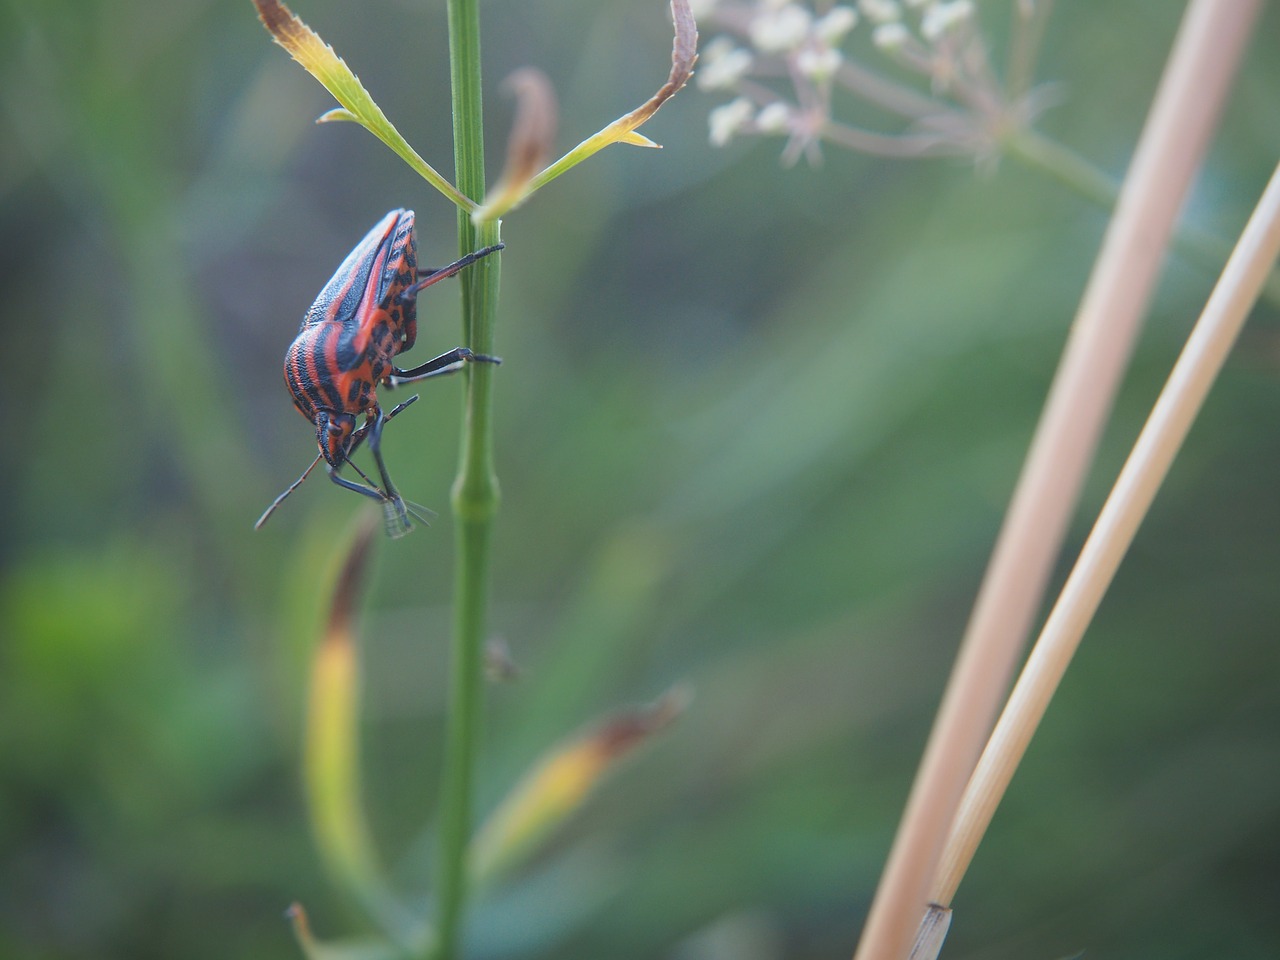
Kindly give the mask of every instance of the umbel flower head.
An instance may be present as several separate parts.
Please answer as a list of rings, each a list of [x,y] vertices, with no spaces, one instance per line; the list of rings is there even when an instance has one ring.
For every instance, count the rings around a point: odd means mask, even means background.
[[[692,4],[697,20],[719,32],[703,47],[697,85],[703,92],[728,94],[733,98],[709,112],[711,142],[720,147],[743,135],[784,136],[783,162],[790,165],[804,155],[812,164],[820,163],[823,142],[884,156],[969,155],[981,160],[995,156],[1008,131],[1028,125],[1044,97],[1025,88],[1047,3],[1025,0],[1015,4],[1014,52],[1009,80],[1002,84],[993,69],[972,0],[860,0],[855,4],[817,0],[701,0]],[[851,104],[859,100],[900,119],[897,130],[867,130],[841,120],[837,112],[848,97]],[[866,33],[875,63],[858,62],[844,50],[850,37],[861,30]]]

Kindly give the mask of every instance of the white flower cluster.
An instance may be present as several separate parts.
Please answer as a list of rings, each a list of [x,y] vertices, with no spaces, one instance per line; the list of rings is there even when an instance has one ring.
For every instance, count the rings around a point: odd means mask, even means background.
[[[738,39],[722,33],[703,48],[696,82],[703,91],[725,91],[737,94],[736,98],[709,113],[711,143],[722,147],[741,132],[790,137],[786,159],[793,160],[802,151],[815,151],[823,118],[828,116],[832,80],[844,61],[841,44],[860,19],[852,5],[829,4],[820,12],[793,0],[758,0],[754,4],[710,3],[701,3],[703,18],[724,19]],[[792,96],[786,96],[759,80],[760,75],[789,77]]]
[[[756,5],[734,8],[734,19],[742,23],[750,47],[740,47],[726,35],[718,36],[703,49],[697,81],[702,90],[733,89],[752,68],[761,56],[782,58],[803,77],[816,78],[832,75],[843,59],[838,46],[857,23],[858,15],[851,6],[833,5],[820,17],[803,4],[789,0],[761,0]],[[705,15],[711,18],[717,10],[717,4],[704,4]]]
[[[856,4],[815,0],[698,0],[693,7],[699,20],[721,30],[701,51],[697,84],[702,91],[731,93],[734,98],[709,114],[711,142],[721,147],[740,134],[780,135],[790,138],[783,159],[791,163],[803,153],[816,162],[820,141],[841,142],[849,146],[903,153],[918,148],[925,140],[874,134],[843,128],[832,116],[832,94],[839,87],[860,94],[859,86],[876,88],[865,98],[916,121],[927,111],[907,108],[910,92],[889,104],[882,102],[884,90],[895,82],[868,79],[870,70],[848,61],[842,45],[860,22],[866,24],[872,43],[898,65],[931,78],[932,93],[949,92],[963,72],[957,63],[985,61],[985,51],[976,57],[968,44],[977,36],[973,0],[857,0]],[[948,111],[952,104],[937,102],[938,112]],[[927,98],[918,95],[912,107]]]

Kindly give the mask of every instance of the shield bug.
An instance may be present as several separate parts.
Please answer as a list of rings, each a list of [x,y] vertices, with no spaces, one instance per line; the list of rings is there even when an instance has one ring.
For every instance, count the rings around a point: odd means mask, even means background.
[[[412,397],[384,415],[376,395],[377,386],[393,387],[457,371],[467,362],[501,363],[498,358],[476,354],[461,346],[407,370],[393,365],[394,357],[414,347],[417,330],[416,297],[422,290],[504,247],[500,244],[475,251],[440,269],[417,271],[414,212],[400,209],[389,212],[348,255],[304,316],[297,335],[285,354],[284,377],[298,411],[315,425],[319,454],[302,475],[269,506],[254,526],[258,529],[323,458],[333,483],[383,503],[390,535],[399,537],[411,529],[410,515],[426,521],[401,498],[388,475],[380,447],[383,425],[417,398]],[[350,458],[366,439],[383,486],[376,485]],[[366,482],[360,483],[341,477],[339,471],[348,463]]]

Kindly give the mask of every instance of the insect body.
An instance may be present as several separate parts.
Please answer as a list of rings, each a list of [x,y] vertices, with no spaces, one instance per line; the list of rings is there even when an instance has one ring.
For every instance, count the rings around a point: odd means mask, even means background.
[[[421,289],[453,275],[471,263],[503,248],[501,244],[478,250],[441,269],[417,273],[414,212],[396,209],[387,214],[348,255],[305,315],[285,357],[284,378],[299,411],[315,425],[319,454],[305,472],[266,510],[255,526],[260,526],[323,458],[332,482],[379,501],[387,508],[388,531],[395,537],[410,531],[410,510],[393,485],[382,458],[380,444],[383,425],[417,397],[412,398],[384,415],[375,392],[379,385],[391,387],[457,371],[467,362],[499,363],[500,359],[473,353],[461,346],[406,371],[392,364],[395,357],[413,347],[417,331],[416,298]],[[366,438],[383,485],[380,489],[350,460],[353,453]],[[366,482],[358,483],[339,476],[339,470],[348,462]]]

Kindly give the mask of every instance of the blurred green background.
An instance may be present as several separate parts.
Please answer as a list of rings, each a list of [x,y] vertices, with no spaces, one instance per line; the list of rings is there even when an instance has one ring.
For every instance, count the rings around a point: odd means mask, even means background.
[[[689,88],[645,128],[664,151],[612,148],[543,191],[504,225],[497,452],[505,500],[497,527],[492,624],[524,669],[518,683],[491,689],[479,789],[486,810],[544,748],[605,712],[688,681],[697,694],[683,720],[628,761],[545,853],[472,916],[471,957],[843,958],[852,952],[959,636],[1105,222],[1105,212],[1015,162],[978,172],[970,161],[882,161],[828,149],[821,168],[779,166],[779,141],[708,145],[705,116],[721,100]],[[248,1],[8,0],[0,9],[0,217],[6,454],[0,482],[0,956],[19,958],[299,957],[281,911],[300,898],[322,937],[368,930],[326,881],[309,836],[297,769],[306,664],[358,499],[314,478],[257,534],[252,521],[316,452],[280,381],[281,357],[303,311],[352,245],[390,207],[417,209],[423,263],[453,259],[454,210],[360,128],[311,125],[329,96],[267,38]],[[1273,957],[1280,953],[1280,497],[1280,315],[1259,307],[1117,579],[959,894],[947,957]],[[386,436],[387,458],[404,493],[442,512],[434,527],[381,546],[364,618],[366,797],[381,849],[405,891],[424,890],[444,703],[452,546],[448,504],[457,444],[459,384],[436,383]],[[561,95],[561,148],[645,99],[666,75],[671,40],[661,0],[487,0],[483,10],[491,147],[496,164],[511,115],[498,81],[520,65],[542,66]],[[1054,10],[1037,76],[1059,82],[1063,100],[1039,126],[1116,176],[1124,169],[1176,26],[1180,4],[1092,0]],[[444,4],[411,0],[295,0],[294,9],[345,57],[408,139],[446,174],[450,167]],[[1227,239],[1236,235],[1277,157],[1280,12],[1264,14],[1186,219]],[[1210,269],[1172,258],[1067,548],[1077,548],[1214,278]],[[455,295],[436,291],[424,301],[418,361],[459,342]],[[981,14],[1001,50],[1008,5],[989,3]]]

